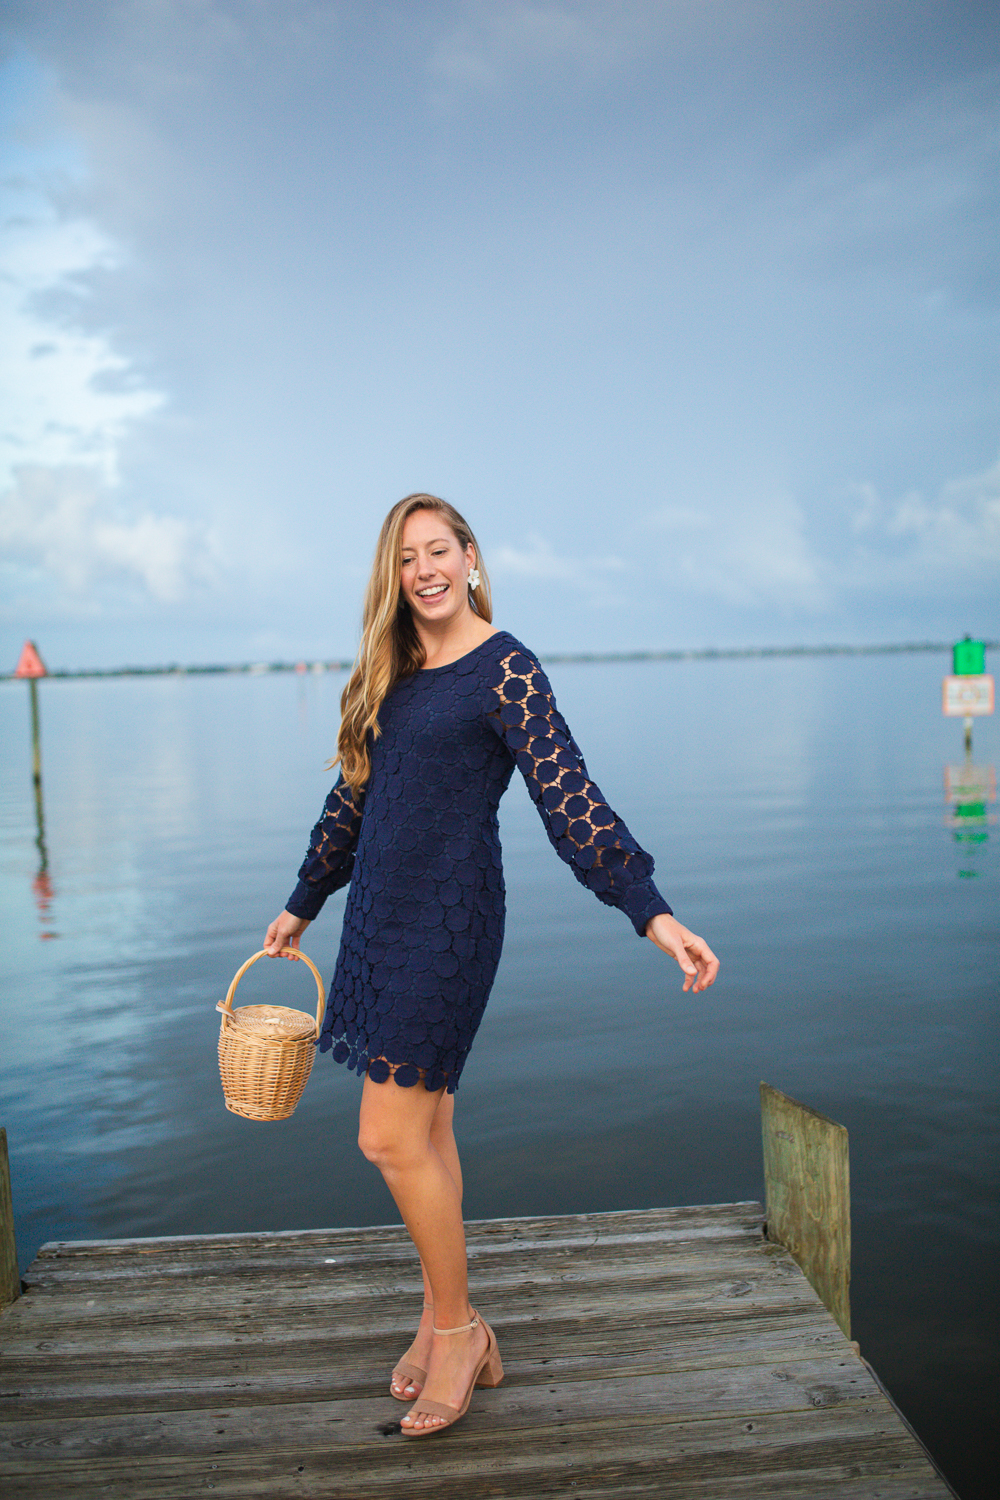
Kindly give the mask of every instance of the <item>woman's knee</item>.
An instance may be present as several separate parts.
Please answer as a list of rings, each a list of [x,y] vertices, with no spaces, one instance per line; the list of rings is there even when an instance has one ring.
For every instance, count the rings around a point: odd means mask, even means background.
[[[419,1162],[426,1153],[429,1146],[426,1129],[420,1129],[417,1122],[400,1119],[395,1113],[385,1114],[367,1111],[362,1113],[359,1127],[358,1144],[363,1155],[381,1170],[402,1169]]]
[[[403,1168],[421,1163],[431,1149],[430,1130],[440,1099],[439,1095],[429,1093],[421,1087],[403,1088],[391,1080],[377,1084],[369,1077],[364,1080],[360,1113],[359,1146],[366,1158],[384,1171],[390,1168]]]
[[[367,1121],[363,1118],[360,1123],[358,1139],[359,1148],[368,1161],[379,1167],[390,1164],[398,1153],[398,1138],[396,1134],[377,1121]]]

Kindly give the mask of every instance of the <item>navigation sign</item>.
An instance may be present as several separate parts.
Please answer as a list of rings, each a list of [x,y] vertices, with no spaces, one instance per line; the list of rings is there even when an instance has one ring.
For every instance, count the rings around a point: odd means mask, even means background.
[[[953,674],[958,675],[982,675],[985,671],[985,643],[967,636],[961,641],[956,643],[953,648]]]
[[[993,714],[995,705],[994,677],[986,673],[977,675],[948,676],[943,679],[942,709],[945,716],[960,717],[986,716]]]
[[[14,677],[32,679],[47,676],[47,670],[33,642],[28,640],[24,645],[17,665],[14,672]]]

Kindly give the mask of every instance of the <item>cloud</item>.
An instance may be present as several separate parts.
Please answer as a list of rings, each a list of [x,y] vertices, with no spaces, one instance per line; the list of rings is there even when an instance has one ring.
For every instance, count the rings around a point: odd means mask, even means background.
[[[688,595],[709,598],[731,607],[814,614],[828,611],[834,598],[828,567],[809,539],[805,512],[791,495],[780,490],[755,492],[750,485],[734,500],[729,495],[699,504],[667,504],[659,507],[625,532],[626,557],[615,553],[580,557],[554,548],[540,533],[529,533],[521,547],[508,544],[491,549],[488,566],[500,576],[564,584],[596,594],[619,596],[622,602],[633,594],[638,569],[646,588],[655,578]]]
[[[549,70],[563,66],[583,75],[597,75],[633,55],[644,33],[663,30],[662,6],[641,4],[610,9],[602,4],[583,3],[561,4],[514,0],[498,5],[492,0],[466,0],[458,24],[439,39],[429,57],[429,71],[442,85],[470,93],[495,93],[513,75],[526,70]]]
[[[701,506],[665,505],[645,518],[644,555],[654,554],[650,536],[659,534],[659,564],[667,578],[690,594],[709,597],[726,606],[788,614],[833,614],[861,598],[917,599],[925,606],[1000,583],[1000,461],[979,472],[946,481],[934,496],[911,488],[895,498],[885,498],[871,481],[858,482],[842,495],[842,525],[816,528],[795,496],[780,490],[756,492],[749,484],[735,503],[725,495]]]
[[[989,247],[995,243],[997,219],[997,73],[985,71],[961,85],[929,85],[917,97],[889,105],[873,119],[860,118],[855,129],[806,158],[767,191],[756,232],[762,257],[777,249],[786,263],[806,278],[850,284],[891,282],[905,287],[907,298],[918,294],[923,315],[956,307],[994,305],[997,287],[996,260]]]
[[[0,484],[9,481],[16,465],[27,463],[55,466],[89,462],[111,483],[117,475],[120,446],[131,424],[159,409],[165,398],[138,379],[128,360],[115,352],[106,334],[85,328],[90,297],[87,276],[119,267],[124,258],[120,249],[87,218],[63,219],[44,180],[7,173],[8,213],[0,242],[0,390],[3,414],[0,430]]]
[[[731,606],[814,612],[828,609],[832,598],[822,561],[808,538],[805,513],[794,497],[780,490],[754,494],[750,486],[733,501],[702,507],[671,505],[660,507],[645,520],[648,530],[656,535],[659,566],[673,582],[685,584],[691,592],[711,596]],[[645,544],[647,555],[653,548],[649,536]]]
[[[85,175],[75,151],[52,137],[38,145],[10,147],[3,165],[6,215],[0,233],[0,530],[8,612],[41,603],[64,614],[94,615],[117,589],[163,604],[177,601],[212,571],[213,546],[206,530],[181,517],[159,514],[127,493],[122,474],[124,448],[139,423],[163,407],[164,395],[146,383],[131,361],[116,351],[107,332],[91,326],[93,278],[120,270],[127,261],[123,249],[90,218],[61,209]],[[21,79],[28,88],[45,86],[36,76]]]
[[[99,612],[99,591],[108,580],[136,584],[155,601],[170,604],[187,594],[193,584],[210,579],[214,570],[212,538],[202,528],[181,518],[145,512],[123,516],[114,489],[102,483],[98,470],[92,466],[50,467],[32,464],[17,471],[14,484],[0,496],[0,546],[13,587],[15,609],[22,601],[16,597],[41,591],[74,608],[82,605],[85,615]]]
[[[439,41],[430,58],[430,71],[446,82],[473,90],[499,88],[504,72],[519,64],[565,58],[589,60],[594,54],[597,39],[581,17],[559,6],[532,4],[522,0],[514,0],[501,7],[476,3],[465,7],[465,17],[458,27]]]
[[[605,592],[613,578],[623,576],[627,566],[623,559],[613,554],[582,558],[562,551],[556,552],[542,535],[532,532],[525,539],[526,545],[519,548],[506,543],[493,549],[489,559],[490,570],[501,576],[566,584],[592,592]]]
[[[914,489],[893,500],[885,500],[869,481],[854,486],[847,497],[852,509],[848,523],[855,540],[854,555],[843,570],[846,585],[869,587],[877,581],[929,592],[958,584],[971,586],[994,579],[1000,588],[1000,459],[984,471],[947,481],[936,496],[929,497]]]

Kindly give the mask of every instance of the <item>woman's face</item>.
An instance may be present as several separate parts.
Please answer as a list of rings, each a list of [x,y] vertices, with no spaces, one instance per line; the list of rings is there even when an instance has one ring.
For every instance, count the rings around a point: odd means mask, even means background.
[[[413,614],[415,622],[435,623],[452,620],[469,608],[468,572],[475,564],[475,553],[471,545],[463,548],[442,514],[434,510],[417,510],[409,516],[404,524],[401,560],[401,591]]]

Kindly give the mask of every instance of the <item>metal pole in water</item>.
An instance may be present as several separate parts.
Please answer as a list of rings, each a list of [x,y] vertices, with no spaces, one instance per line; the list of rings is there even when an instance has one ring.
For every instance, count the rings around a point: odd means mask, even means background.
[[[39,678],[47,675],[47,670],[33,641],[25,641],[14,675],[28,680],[30,703],[32,751],[32,773],[36,819],[36,842],[41,861],[36,881],[36,891],[40,881],[42,893],[47,899],[51,893],[47,888],[48,876],[48,863],[45,834],[41,765],[40,713],[37,682]]]
[[[32,727],[33,782],[36,819],[36,846],[39,852],[40,864],[36,880],[36,886],[39,881],[48,882],[48,858],[45,831],[44,804],[41,769],[40,720],[37,680],[32,677],[29,681]]]
[[[41,794],[41,758],[40,735],[40,721],[37,684],[37,678],[31,677],[29,683],[31,713],[33,778],[37,805]]]

